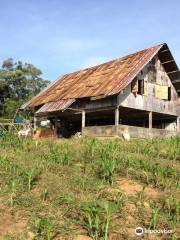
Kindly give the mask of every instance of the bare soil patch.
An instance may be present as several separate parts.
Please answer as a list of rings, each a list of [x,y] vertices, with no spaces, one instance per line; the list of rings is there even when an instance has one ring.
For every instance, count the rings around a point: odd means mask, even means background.
[[[27,224],[26,220],[21,217],[18,213],[13,214],[11,211],[6,209],[6,210],[2,208],[2,205],[0,208],[0,237],[2,237],[8,235],[16,235],[20,234],[25,231],[27,230]]]
[[[126,178],[119,178],[116,182],[118,185],[119,189],[127,195],[135,195],[139,192],[143,190],[143,185]],[[164,193],[160,192],[153,188],[149,187],[145,187],[144,192],[145,196],[149,198],[154,199],[161,198]]]

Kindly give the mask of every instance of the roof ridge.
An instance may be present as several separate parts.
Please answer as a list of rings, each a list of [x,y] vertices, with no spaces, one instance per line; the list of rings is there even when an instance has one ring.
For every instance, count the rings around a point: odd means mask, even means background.
[[[80,72],[81,72],[91,69],[99,67],[105,64],[107,64],[118,60],[122,60],[123,58],[130,57],[132,55],[145,51],[149,49],[154,48],[159,46],[159,47],[164,45],[167,43],[161,43],[163,44],[158,44],[151,47],[148,47],[144,49],[136,51],[132,53],[130,53],[121,57],[116,58],[108,61],[106,62],[101,63],[96,65],[81,69],[77,70],[72,72],[66,73],[62,76],[64,76],[77,73]]]

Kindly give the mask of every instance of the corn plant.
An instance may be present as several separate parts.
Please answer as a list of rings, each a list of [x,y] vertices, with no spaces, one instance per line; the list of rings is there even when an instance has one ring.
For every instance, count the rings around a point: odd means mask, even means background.
[[[95,139],[91,139],[93,140],[88,140],[85,145],[86,147],[86,157],[89,156],[90,160],[91,161],[92,161],[95,155],[96,148],[97,144],[97,140]]]
[[[101,163],[100,167],[103,175],[106,181],[111,185],[113,184],[113,179],[115,175],[118,171],[120,167],[120,163],[119,160],[114,157],[114,152],[109,151],[109,149],[107,148],[103,148],[101,151]]]
[[[178,179],[175,184],[175,188],[178,189],[180,189],[180,181]]]
[[[109,202],[111,201],[107,201],[101,206],[96,203],[92,203],[88,204],[85,208],[85,215],[86,227],[88,231],[90,236],[95,240],[99,240],[102,236],[104,240],[107,240],[108,238],[109,230],[111,222],[113,215],[117,210],[119,206],[117,202],[118,201]]]
[[[60,158],[60,152],[58,148],[59,147],[54,146],[53,148],[52,146],[49,156],[50,159],[49,160],[53,162],[58,163]]]
[[[159,159],[160,151],[160,145],[161,141],[158,139],[152,139],[152,143],[154,147],[153,157],[155,157]]]
[[[53,226],[49,219],[47,217],[43,217],[35,216],[34,221],[34,226],[36,237],[40,236],[44,236],[46,240],[52,240],[53,228]]]
[[[171,199],[169,198],[168,197],[165,201],[165,207],[167,207],[168,213],[169,218],[171,215],[171,209],[172,211],[171,206]]]
[[[85,190],[86,192],[88,183],[88,179],[87,175],[83,175],[81,179],[81,186],[84,192]]]
[[[48,196],[48,189],[46,187],[43,192],[43,201],[46,201]]]
[[[137,201],[142,201],[144,199],[145,195],[144,190],[145,192],[145,187],[147,186],[143,186],[143,189],[139,191],[137,191]]]
[[[146,184],[149,185],[149,177],[148,172],[144,171],[142,171],[142,174],[145,176],[146,180]]]
[[[170,223],[171,227],[173,230],[175,232],[177,225],[179,222],[180,205],[180,201],[175,201],[175,199],[171,199],[174,200],[173,206],[172,204],[169,208],[168,214],[170,218]]]
[[[62,165],[64,166],[66,166],[64,165],[69,166],[70,162],[70,153],[68,148],[66,147],[65,147],[62,153],[61,160]]]
[[[158,207],[154,207],[152,210],[151,218],[150,223],[150,228],[151,228],[155,229],[157,225],[158,216],[160,208]]]
[[[104,229],[104,240],[107,240],[108,239],[108,235],[109,231],[110,223],[112,219],[113,214],[115,213],[117,209],[117,205],[113,202],[105,202],[104,204],[105,214]]]
[[[180,207],[180,201],[177,201],[176,204],[176,212],[177,220],[179,223],[179,219]]]
[[[42,157],[42,160],[47,163],[49,164],[47,165],[56,164],[60,164],[64,166],[66,165],[69,166],[70,162],[70,152],[68,148],[64,143],[61,147],[56,147],[58,146],[49,145],[51,146],[50,149],[50,153],[46,154]]]
[[[123,164],[126,170],[126,174],[127,178],[129,174],[129,171],[133,169],[135,162],[132,158],[127,155],[128,156],[125,155],[122,161],[123,161]]]
[[[88,231],[90,236],[95,240],[98,240],[101,234],[102,228],[101,230],[100,217],[100,206],[98,204],[94,203],[89,203],[85,208],[85,215],[86,227]]]
[[[30,169],[29,168],[26,172],[26,176],[28,181],[28,190],[31,191],[32,187],[32,185],[35,181],[37,177],[37,175],[40,173],[34,168]]]
[[[35,216],[34,221],[34,225],[36,236],[40,234],[42,230],[42,219],[40,218],[41,217]]]
[[[94,158],[97,147],[97,140],[95,139],[84,139],[83,141],[81,140],[83,144],[84,149],[83,152],[82,166],[83,174],[86,174],[87,165],[88,165],[90,161],[92,164],[92,169],[94,169],[94,164],[93,160],[95,160]]]
[[[53,228],[48,218],[45,218],[44,221],[44,229],[45,235],[47,238],[47,240],[52,240],[52,236]]]
[[[13,205],[14,204],[14,200],[16,196],[16,187],[17,183],[16,185],[16,180],[12,180],[10,184],[11,193],[10,200],[10,204]]]
[[[170,225],[173,231],[175,232],[177,226],[178,220],[176,215],[173,215],[170,221]]]
[[[115,202],[117,206],[117,209],[122,210],[122,208],[125,202],[124,199],[124,194],[122,192],[118,192],[116,198]]]

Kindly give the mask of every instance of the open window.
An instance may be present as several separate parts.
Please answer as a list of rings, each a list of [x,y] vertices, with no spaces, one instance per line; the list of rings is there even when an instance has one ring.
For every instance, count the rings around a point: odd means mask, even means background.
[[[144,93],[144,79],[140,80],[138,80],[138,92],[137,93],[141,95],[145,94]]]
[[[171,87],[168,87],[168,100],[171,101]]]
[[[137,94],[142,95],[147,95],[147,83],[143,80],[145,79],[136,79],[138,78],[134,79],[134,81],[132,81],[131,88],[131,92],[136,96]]]

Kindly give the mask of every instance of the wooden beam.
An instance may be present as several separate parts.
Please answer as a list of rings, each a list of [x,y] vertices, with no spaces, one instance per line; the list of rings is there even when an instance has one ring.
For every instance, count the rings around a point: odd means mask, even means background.
[[[79,108],[78,109],[72,108],[66,108],[66,110],[70,110],[79,112],[80,110],[82,113],[83,109]],[[63,110],[62,112],[64,112]]]
[[[165,50],[159,52],[159,54],[167,52],[171,52],[170,51],[169,49],[165,49]]]
[[[119,110],[118,106],[115,110],[115,125],[118,126],[119,124]]]
[[[86,113],[90,113],[97,112],[109,111],[114,110],[114,107],[105,107],[101,108],[97,109],[98,108],[94,109],[86,109]],[[77,112],[77,114],[81,113],[82,111],[81,112]]]
[[[149,112],[149,129],[152,129],[152,112]]]
[[[171,74],[179,72],[179,70],[174,70],[176,71],[167,72],[167,74]]]
[[[175,83],[180,83],[180,79],[176,79],[178,80],[172,80],[173,85]]]
[[[170,60],[168,61],[162,62],[163,65],[168,64],[176,61],[174,60]]]
[[[97,100],[106,98],[106,96],[104,95],[100,95],[102,96],[95,96],[90,98],[90,100],[94,101]]]

